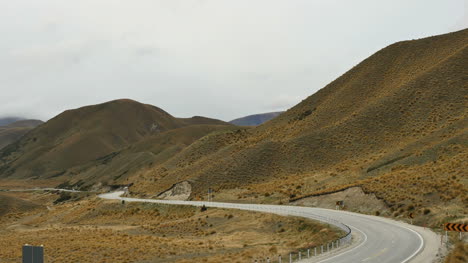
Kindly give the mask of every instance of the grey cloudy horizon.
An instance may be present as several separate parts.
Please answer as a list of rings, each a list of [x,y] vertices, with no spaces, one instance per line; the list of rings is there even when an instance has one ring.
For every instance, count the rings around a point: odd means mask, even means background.
[[[317,91],[375,52],[395,42],[426,37],[465,29],[468,25],[466,0],[416,0],[412,1],[338,0],[168,0],[164,1],[148,0],[86,0],[74,1],[52,0],[0,0],[0,117],[15,116],[47,120],[66,110],[122,98],[128,98],[159,107],[177,117],[205,116],[228,121],[242,116],[266,112],[286,110]]]

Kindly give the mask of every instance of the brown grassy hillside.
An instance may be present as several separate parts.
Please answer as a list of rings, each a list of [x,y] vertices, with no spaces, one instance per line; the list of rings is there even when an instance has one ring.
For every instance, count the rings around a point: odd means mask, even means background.
[[[137,166],[153,161],[155,155],[164,155],[164,150],[168,154],[176,152],[202,136],[214,130],[231,126],[221,121],[200,117],[195,117],[188,119],[178,119],[156,107],[129,100],[117,100],[97,105],[94,105],[66,111],[30,132],[20,140],[6,147],[0,151],[0,177],[6,178],[48,178],[71,175],[77,177],[83,173],[93,174],[94,183],[99,180],[96,170],[104,170],[110,176],[114,177],[129,170],[131,166]],[[102,165],[107,166],[117,156],[121,159],[114,169],[98,166]]]
[[[13,196],[5,194],[0,194],[0,218],[1,216],[0,222],[4,220],[6,220],[7,216],[5,215],[10,214],[23,213],[32,211],[37,210],[43,208],[45,208],[36,203]]]
[[[338,237],[340,232],[326,224],[321,224],[305,219],[267,214],[260,214],[256,212],[209,208],[205,212],[196,207],[141,203],[130,203],[122,204],[117,201],[108,201],[92,197],[83,197],[77,201],[68,201],[57,204],[44,200],[58,198],[51,194],[37,192],[28,194],[20,193],[24,199],[42,200],[49,207],[40,211],[17,211],[13,214],[3,215],[0,208],[0,241],[3,246],[0,252],[0,262],[18,262],[21,258],[21,245],[26,243],[37,245],[43,244],[47,252],[45,256],[46,262],[205,262],[226,262],[226,258],[236,258],[238,262],[250,262],[287,253],[301,247],[307,247],[328,242]]]
[[[445,201],[454,203],[454,215],[466,215],[467,197],[467,119],[468,77],[467,73],[468,49],[468,29],[457,32],[418,40],[398,42],[383,49],[362,62],[315,94],[266,124],[247,130],[228,131],[204,137],[161,165],[157,165],[133,180],[137,183],[133,191],[143,193],[163,191],[176,182],[187,180],[193,185],[192,198],[203,196],[208,187],[214,188],[217,193],[237,188],[263,195],[277,193],[286,197],[294,197],[359,184],[368,192],[373,192],[393,207],[403,208],[409,206],[422,211],[429,206],[443,206]]]
[[[29,131],[36,127],[44,122],[37,120],[20,120],[15,122],[14,122],[4,126],[0,126],[0,149],[14,142],[20,138]]]

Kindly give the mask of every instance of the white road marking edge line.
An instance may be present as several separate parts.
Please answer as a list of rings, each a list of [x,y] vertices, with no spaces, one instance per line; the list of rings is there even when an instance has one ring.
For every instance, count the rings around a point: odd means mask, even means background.
[[[424,245],[424,240],[420,234],[416,231],[407,227],[403,226],[400,227],[402,227],[413,232],[414,233],[416,233],[419,238],[421,242],[419,248],[411,255],[407,258],[402,261],[401,263],[405,263],[408,262],[419,253],[422,249]]]

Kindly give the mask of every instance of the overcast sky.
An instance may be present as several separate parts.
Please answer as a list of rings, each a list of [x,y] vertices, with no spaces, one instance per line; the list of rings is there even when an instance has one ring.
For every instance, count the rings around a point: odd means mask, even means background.
[[[149,0],[0,0],[0,116],[21,116],[46,120],[68,109],[120,98],[128,98],[155,105],[178,117],[205,116],[228,120],[250,114],[288,109],[315,92],[379,49],[397,41],[419,38],[464,29],[468,24],[466,0],[352,0],[286,0],[282,1],[268,0],[167,0],[163,1]]]

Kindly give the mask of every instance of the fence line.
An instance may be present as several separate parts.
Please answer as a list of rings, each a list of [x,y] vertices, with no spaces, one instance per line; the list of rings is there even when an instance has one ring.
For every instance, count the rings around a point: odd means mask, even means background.
[[[286,255],[279,255],[275,257],[267,257],[266,259],[262,259],[260,262],[272,263],[290,263],[300,261],[304,259],[310,258],[327,253],[333,250],[341,247],[349,243],[352,237],[352,231],[350,227],[336,220],[311,213],[300,213],[296,211],[288,210],[287,206],[284,208],[280,208],[274,209],[276,213],[281,214],[285,214],[312,219],[319,221],[323,223],[327,223],[336,227],[344,231],[346,233],[338,238],[326,243],[307,248],[303,248],[292,251]],[[258,206],[249,208],[243,205],[242,209],[259,211]],[[269,210],[267,211],[271,213],[273,211]],[[259,262],[258,260],[253,261],[255,262]],[[265,208],[269,207],[267,205]]]

